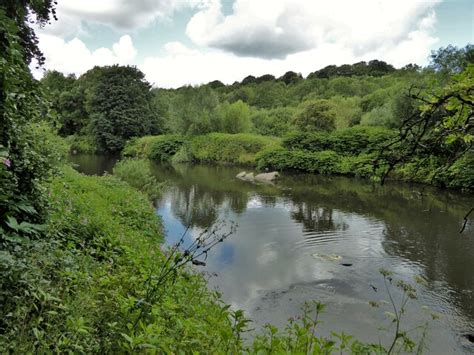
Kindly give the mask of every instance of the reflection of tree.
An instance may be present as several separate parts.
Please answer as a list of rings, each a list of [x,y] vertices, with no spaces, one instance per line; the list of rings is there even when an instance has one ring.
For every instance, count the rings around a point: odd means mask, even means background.
[[[333,216],[334,209],[322,207],[319,205],[301,202],[294,205],[290,216],[297,222],[302,223],[305,231],[320,232],[339,230],[343,230],[347,229],[347,225],[343,222],[335,222]]]

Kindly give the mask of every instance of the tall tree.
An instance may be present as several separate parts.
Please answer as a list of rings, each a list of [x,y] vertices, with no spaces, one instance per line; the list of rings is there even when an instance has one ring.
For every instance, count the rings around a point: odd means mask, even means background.
[[[144,75],[137,67],[115,65],[102,68],[102,72],[92,97],[90,111],[93,131],[100,149],[106,152],[117,152],[121,150],[129,138],[160,133],[159,120],[151,105],[152,95],[150,91],[151,85],[144,79]]]
[[[299,129],[305,132],[324,131],[328,132],[335,130],[335,114],[333,105],[330,101],[323,99],[308,101],[300,105],[299,111],[295,114],[293,122]]]
[[[36,222],[42,219],[42,208],[45,202],[41,184],[49,172],[48,161],[38,153],[40,149],[32,138],[30,123],[40,118],[42,112],[46,111],[37,83],[33,79],[26,64],[35,56],[39,61],[42,57],[37,45],[36,37],[27,20],[27,15],[36,16],[37,21],[41,24],[49,20],[50,15],[55,12],[51,1],[18,1],[8,0],[0,2],[0,242],[2,242],[5,231],[19,231],[19,221]]]

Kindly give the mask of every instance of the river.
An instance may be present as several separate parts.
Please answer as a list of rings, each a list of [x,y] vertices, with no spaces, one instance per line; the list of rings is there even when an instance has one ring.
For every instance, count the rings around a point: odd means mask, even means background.
[[[428,324],[426,343],[429,354],[473,353],[474,347],[465,335],[474,333],[474,223],[472,219],[463,233],[459,233],[465,213],[474,205],[473,195],[407,184],[391,183],[381,186],[362,180],[348,178],[286,173],[274,184],[255,184],[235,179],[236,174],[244,169],[233,167],[197,165],[153,165],[153,171],[160,181],[168,181],[168,187],[160,200],[156,201],[156,212],[162,217],[169,245],[175,243],[188,226],[188,241],[219,220],[233,221],[238,224],[236,233],[212,250],[201,270],[209,279],[209,286],[220,291],[224,300],[235,308],[244,309],[256,329],[268,322],[284,327],[288,318],[297,316],[305,300],[319,300],[327,305],[321,319],[320,333],[327,334],[332,330],[352,334],[362,340],[387,343],[393,333],[379,328],[392,326],[387,312],[392,311],[379,269],[383,268],[394,272],[394,278],[415,284],[418,298],[409,302],[402,326],[405,330]],[[87,174],[101,174],[112,169],[115,160],[111,158],[79,155],[70,157],[78,170]],[[400,303],[401,293],[391,284],[391,293],[396,303]],[[382,301],[379,308],[370,307],[369,301]],[[421,331],[416,329],[410,333],[417,340]],[[435,313],[440,319],[431,319]],[[423,281],[415,283],[414,277]]]

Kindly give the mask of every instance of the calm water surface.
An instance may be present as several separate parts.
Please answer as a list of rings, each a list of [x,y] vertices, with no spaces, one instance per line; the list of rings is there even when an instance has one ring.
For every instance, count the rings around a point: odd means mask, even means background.
[[[343,178],[285,174],[275,185],[253,184],[235,179],[240,168],[196,165],[162,166],[154,165],[153,170],[159,180],[168,180],[169,187],[157,204],[157,213],[162,216],[169,243],[176,242],[189,225],[188,241],[221,218],[238,223],[237,232],[211,252],[203,269],[209,277],[210,287],[220,290],[225,301],[244,310],[253,321],[255,328],[269,322],[283,327],[289,317],[297,316],[303,302],[312,298],[328,305],[322,317],[322,334],[328,334],[330,330],[344,331],[366,341],[385,342],[389,333],[378,328],[391,326],[384,312],[391,310],[388,304],[374,309],[367,304],[369,300],[379,301],[388,299],[379,270],[383,268],[393,271],[396,278],[411,282],[416,275],[427,281],[417,285],[419,299],[410,303],[404,323],[405,329],[415,328],[428,321],[427,354],[474,353],[474,348],[463,335],[474,332],[474,219],[463,234],[459,234],[464,215],[474,203],[474,196],[415,186],[392,184],[382,187],[360,180]],[[77,164],[80,171],[99,174],[112,168],[114,161],[106,158],[75,156],[70,159]],[[432,321],[430,315],[436,311],[441,319]],[[400,294],[394,290],[394,297],[400,301]]]

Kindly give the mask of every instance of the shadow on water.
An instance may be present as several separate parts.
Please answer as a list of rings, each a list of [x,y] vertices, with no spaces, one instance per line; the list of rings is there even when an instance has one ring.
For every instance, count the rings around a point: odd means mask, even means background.
[[[474,203],[474,196],[429,188],[392,183],[382,186],[354,179],[298,174],[286,174],[274,185],[254,184],[238,180],[234,176],[243,169],[233,167],[194,165],[153,165],[153,171],[159,180],[169,182],[169,187],[158,204],[157,212],[162,216],[169,243],[173,243],[190,225],[189,239],[222,218],[239,223],[237,233],[220,246],[209,256],[205,270],[219,275],[210,279],[210,285],[219,289],[227,302],[246,311],[258,326],[268,321],[282,326],[288,317],[296,315],[303,301],[316,298],[327,304],[328,309],[323,319],[328,328],[349,332],[365,340],[378,341],[380,336],[377,327],[384,323],[383,310],[370,310],[367,301],[384,299],[382,279],[378,272],[380,268],[390,269],[400,278],[410,281],[416,274],[426,279],[426,285],[420,286],[419,299],[412,304],[407,315],[408,326],[421,325],[426,319],[421,306],[440,313],[443,317],[429,327],[430,353],[470,352],[473,348],[463,340],[462,334],[474,333],[474,219],[463,234],[459,234],[463,216]],[[107,161],[101,169],[110,171],[113,161]],[[91,173],[87,168],[82,165],[82,172]]]

